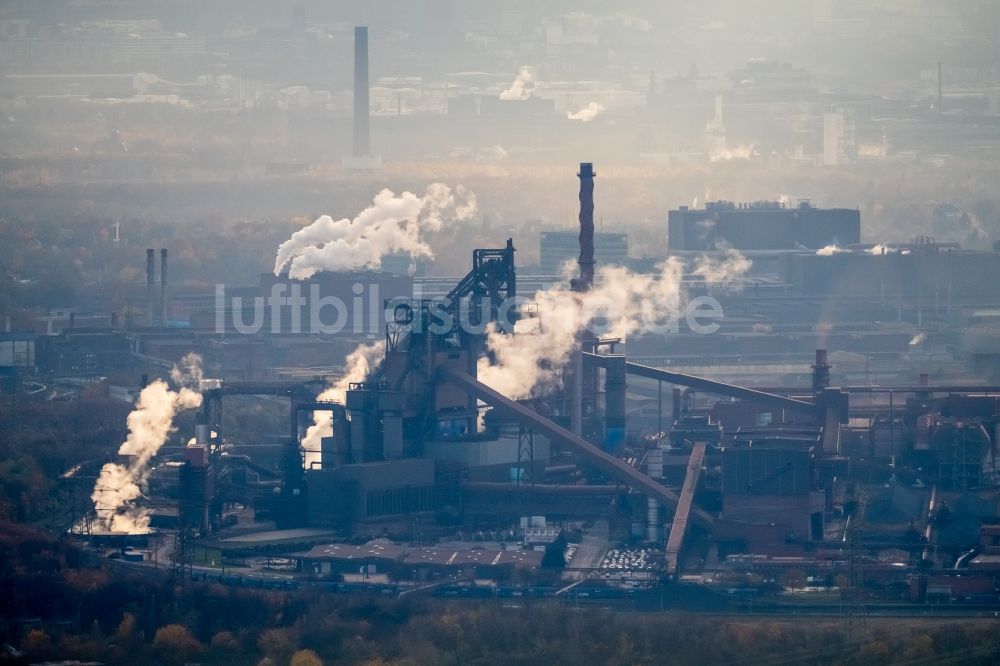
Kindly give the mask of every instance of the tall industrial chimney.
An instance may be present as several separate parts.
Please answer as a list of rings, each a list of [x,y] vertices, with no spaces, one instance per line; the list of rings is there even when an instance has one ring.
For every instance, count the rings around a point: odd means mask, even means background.
[[[160,269],[161,281],[161,326],[166,327],[168,319],[167,279],[167,266],[168,252],[165,248],[161,250],[161,265]]]
[[[936,111],[941,113],[943,106],[943,80],[942,78],[943,70],[941,61],[938,62],[937,81],[937,104]]]
[[[149,247],[146,251],[146,267],[147,289],[147,301],[148,325],[152,328],[155,324],[155,313],[154,290],[155,270],[155,249]]]
[[[813,392],[815,396],[819,396],[830,384],[830,374],[831,366],[828,362],[827,349],[817,349],[815,352],[815,363],[813,364],[812,383]]]
[[[570,418],[571,430],[578,435],[583,436],[583,417],[593,403],[596,393],[596,370],[592,367],[585,369],[582,362],[582,351],[594,351],[594,337],[590,329],[589,322],[582,322],[582,326],[578,333],[578,347],[575,351],[569,369],[570,405]],[[592,163],[580,163],[578,177],[580,181],[579,199],[580,203],[579,221],[580,225],[579,240],[580,249],[579,260],[579,278],[571,282],[571,288],[578,292],[587,292],[592,288],[594,277],[594,249],[593,194],[595,174]]]
[[[595,174],[592,163],[581,163],[578,175],[580,182],[579,198],[580,204],[579,220],[580,226],[579,242],[580,246],[579,264],[580,272],[579,280],[575,286],[577,291],[589,291],[593,284],[594,274],[594,228],[593,213],[594,209],[593,196]]]
[[[355,157],[370,155],[369,95],[368,42],[368,30],[366,26],[356,26],[355,31],[355,50],[353,126],[353,153]]]

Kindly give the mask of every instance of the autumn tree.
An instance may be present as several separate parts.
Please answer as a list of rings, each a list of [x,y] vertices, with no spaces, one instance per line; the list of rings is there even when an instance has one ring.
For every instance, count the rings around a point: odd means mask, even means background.
[[[781,583],[785,588],[793,591],[804,586],[806,582],[806,575],[801,569],[788,569],[781,577]]]
[[[264,631],[258,639],[258,648],[265,656],[270,658],[276,663],[286,663],[295,650],[296,644],[288,630],[275,628]]]
[[[157,630],[153,641],[153,647],[162,660],[169,664],[182,665],[201,649],[201,645],[183,625],[171,624],[162,627]]]
[[[290,666],[323,666],[323,663],[315,652],[311,650],[305,649],[303,650],[298,650],[292,657],[290,664]]]

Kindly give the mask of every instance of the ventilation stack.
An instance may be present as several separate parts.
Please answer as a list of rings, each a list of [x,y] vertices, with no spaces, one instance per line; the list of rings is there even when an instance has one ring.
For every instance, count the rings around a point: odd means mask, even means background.
[[[368,28],[364,26],[356,26],[354,38],[354,78],[353,101],[353,148],[352,155],[343,159],[345,168],[356,170],[369,170],[381,168],[381,158],[372,154],[370,142],[370,110],[369,91],[370,81],[368,55]]]
[[[147,302],[148,324],[151,327],[155,326],[155,306],[154,291],[155,269],[155,249],[149,247],[146,251],[146,268],[147,290]]]
[[[815,352],[815,362],[812,367],[813,371],[812,376],[812,388],[814,396],[818,396],[830,385],[830,371],[831,367],[828,362],[827,349],[817,349]]]
[[[370,155],[369,92],[368,47],[368,29],[364,26],[357,26],[355,30],[354,57],[355,61],[354,74],[353,136],[353,156],[358,157]]]
[[[580,227],[579,239],[580,251],[578,262],[579,266],[579,278],[571,282],[572,290],[578,292],[589,292],[593,285],[594,275],[594,249],[593,194],[595,174],[592,163],[580,163],[578,177],[580,181],[579,199],[580,205],[579,219]],[[579,436],[584,436],[583,420],[586,413],[593,411],[593,403],[596,391],[596,371],[591,367],[585,368],[582,362],[582,351],[595,351],[594,339],[588,328],[589,322],[585,322],[578,334],[578,346],[571,360],[570,373],[571,398],[570,415],[572,431]],[[589,402],[590,410],[584,405]]]
[[[161,326],[166,328],[168,321],[168,309],[167,286],[167,279],[168,253],[167,249],[161,249],[161,265],[160,269],[161,287]]]
[[[939,114],[943,109],[943,71],[942,64],[939,60],[938,64],[937,75],[937,106],[936,110]]]
[[[578,261],[580,270],[580,278],[574,286],[575,291],[585,292],[590,290],[593,284],[594,274],[594,225],[593,217],[594,207],[593,195],[595,174],[592,163],[581,163],[578,175],[580,182],[579,200],[580,204],[579,220],[580,228],[579,242],[580,246],[580,253]]]

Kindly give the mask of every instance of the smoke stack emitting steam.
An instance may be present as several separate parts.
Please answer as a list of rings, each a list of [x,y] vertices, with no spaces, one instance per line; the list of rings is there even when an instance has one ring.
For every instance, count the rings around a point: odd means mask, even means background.
[[[606,108],[603,104],[596,102],[590,102],[588,105],[575,112],[566,111],[566,115],[568,120],[577,120],[583,122],[590,122],[603,112]]]
[[[340,378],[317,396],[317,401],[329,401],[346,404],[346,393],[351,383],[363,382],[384,356],[386,347],[384,339],[370,344],[362,344],[347,356],[345,371]],[[312,413],[313,423],[307,430],[302,442],[304,453],[304,468],[309,469],[313,464],[321,461],[321,449],[322,439],[333,435],[332,416],[329,412],[316,411]]]
[[[679,317],[686,298],[681,285],[686,264],[674,256],[659,264],[655,274],[636,274],[621,266],[602,266],[595,271],[593,240],[593,194],[595,174],[592,163],[580,163],[580,235],[579,280],[563,275],[569,285],[536,292],[533,298],[539,316],[535,319],[520,319],[515,326],[515,335],[504,334],[493,324],[487,332],[487,346],[493,359],[479,359],[477,370],[479,380],[512,399],[526,399],[541,391],[560,388],[563,381],[563,371],[583,337],[627,338],[664,322],[664,317]],[[689,269],[710,285],[729,285],[749,270],[753,263],[736,250],[726,248],[719,257],[702,256]]]
[[[516,77],[509,88],[500,93],[499,98],[505,101],[521,101],[529,99],[532,95],[535,87],[535,80],[533,75],[527,67],[521,67]]]
[[[453,190],[440,182],[428,186],[423,197],[407,192],[397,195],[385,188],[375,196],[372,204],[353,219],[335,220],[326,215],[295,233],[279,247],[274,268],[275,276],[288,267],[289,276],[294,279],[307,279],[319,271],[348,271],[368,268],[379,269],[384,255],[402,251],[413,257],[434,257],[431,248],[422,237],[423,233],[439,231],[448,224],[471,218],[477,211],[476,196],[459,186]]]
[[[681,286],[685,265],[679,258],[672,257],[659,264],[655,274],[636,274],[621,266],[602,266],[597,269],[595,284],[588,292],[579,292],[564,286],[536,292],[533,299],[539,318],[518,320],[514,335],[503,334],[493,325],[488,332],[487,346],[494,360],[479,359],[478,376],[483,383],[513,399],[526,399],[546,390],[562,387],[562,370],[577,344],[580,330],[599,318],[601,337],[628,339],[646,328],[648,322],[662,323],[664,317],[681,315],[687,298]],[[721,259],[705,257],[695,262],[691,271],[702,276],[708,285],[727,285],[750,269],[751,262],[736,251],[726,251]]]
[[[559,388],[562,382],[562,371],[588,322],[601,321],[600,335],[625,339],[645,329],[647,324],[680,314],[686,298],[681,288],[685,262],[673,257],[658,265],[656,274],[636,274],[621,266],[603,266],[595,272],[591,239],[589,252],[581,248],[579,280],[570,288],[567,274],[565,286],[537,292],[533,299],[540,317],[519,320],[513,336],[491,327],[486,341],[493,360],[481,358],[477,368],[480,381],[514,399],[528,398],[543,389]],[[421,233],[441,230],[446,222],[467,219],[476,211],[474,195],[458,187],[454,192],[443,183],[429,185],[423,198],[406,191],[398,196],[386,189],[379,193],[370,206],[353,219],[336,220],[325,215],[296,233],[279,247],[275,264],[276,275],[287,266],[292,279],[306,279],[317,272],[379,267],[383,255],[403,250],[414,256],[433,256]],[[348,356],[344,375],[318,396],[318,400],[344,402],[349,383],[364,381],[385,355],[385,341],[360,346]],[[748,271],[752,263],[735,250],[727,250],[718,257],[703,257],[695,261],[690,270],[710,285],[728,284]],[[306,468],[319,459],[322,438],[333,434],[330,412],[316,412],[303,440]],[[581,163],[581,234],[587,225],[593,230],[593,168],[591,163]]]
[[[187,354],[171,372],[171,378],[180,387],[173,391],[165,381],[157,379],[143,388],[133,410],[127,418],[129,435],[119,449],[119,456],[130,456],[128,463],[108,463],[102,468],[91,496],[94,502],[97,522],[102,530],[130,533],[143,533],[149,530],[149,508],[137,506],[136,501],[141,497],[150,471],[150,462],[174,430],[173,419],[178,412],[196,408],[201,405],[202,395],[197,389],[202,378],[201,357],[195,354]]]
[[[378,269],[385,255],[403,251],[414,257],[434,257],[423,235],[443,230],[446,225],[471,218],[477,211],[476,196],[459,185],[453,190],[442,182],[428,185],[422,197],[406,191],[398,195],[385,188],[375,196],[371,205],[352,219],[333,220],[330,216],[322,216],[312,224],[294,233],[278,250],[274,270],[276,276],[287,268],[291,279],[307,279],[319,271],[347,271],[369,268]],[[344,375],[318,396],[318,400],[344,403],[349,383],[363,381],[385,353],[385,342],[380,341],[369,345],[361,345],[347,357]],[[332,434],[331,415],[327,412],[313,412],[313,422],[302,441],[306,468],[320,459],[321,439]]]

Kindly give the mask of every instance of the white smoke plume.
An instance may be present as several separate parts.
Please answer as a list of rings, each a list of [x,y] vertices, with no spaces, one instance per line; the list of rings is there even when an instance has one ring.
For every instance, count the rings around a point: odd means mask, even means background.
[[[559,388],[562,370],[576,346],[578,332],[585,327],[602,337],[627,339],[635,334],[664,325],[668,318],[680,316],[687,297],[681,287],[685,264],[676,257],[659,264],[656,274],[636,274],[618,265],[598,268],[594,287],[589,292],[577,293],[565,287],[536,292],[532,300],[539,317],[518,322],[514,335],[503,334],[494,327],[488,333],[487,343],[492,359],[480,359],[477,370],[479,380],[514,400],[528,398],[542,390]],[[751,262],[732,249],[721,259],[702,258],[693,267],[709,284],[728,284],[750,269]]]
[[[847,252],[848,251],[839,247],[835,244],[830,244],[816,251],[816,254],[820,256],[832,256],[836,254],[841,253]]]
[[[706,255],[695,260],[693,268],[691,272],[695,275],[701,276],[707,284],[738,287],[737,278],[747,273],[752,266],[752,261],[735,249],[729,248],[724,250],[720,258]]]
[[[653,26],[649,20],[643,17],[631,15],[620,12],[610,16],[600,19],[604,22],[619,22],[623,27],[636,30],[640,32],[649,32]]]
[[[912,347],[913,346],[917,346],[924,342],[926,338],[926,333],[921,332],[916,335],[909,341],[908,345]]]
[[[527,67],[520,67],[517,76],[511,84],[508,89],[500,93],[500,99],[507,101],[522,101],[530,98],[533,93],[535,86],[535,81],[534,76]]]
[[[857,148],[857,153],[858,157],[878,158],[884,158],[887,156],[886,145],[883,141],[882,143],[872,144],[859,144]]]
[[[346,357],[345,373],[335,382],[317,396],[317,400],[337,402],[344,404],[346,400],[346,393],[351,383],[363,382],[384,356],[386,347],[385,342],[381,340],[370,344],[362,344]],[[306,469],[321,461],[321,439],[333,435],[331,412],[315,411],[313,415],[313,425],[309,426],[301,444],[304,451],[304,465]]]
[[[709,155],[710,162],[722,162],[738,160],[748,160],[760,154],[755,149],[755,142],[748,144],[742,144],[732,148],[724,146],[717,146],[712,148]]]
[[[182,357],[178,363],[174,365],[170,372],[170,376],[173,382],[178,386],[197,390],[204,378],[201,355],[191,352]]]
[[[632,30],[645,33],[650,31],[653,25],[649,20],[641,16],[627,14],[623,12],[602,16],[595,16],[586,12],[577,10],[564,15],[563,20],[568,28],[585,31],[602,30],[610,28]]]
[[[503,146],[497,144],[484,151],[486,156],[494,159],[501,160],[507,159],[509,155],[508,151],[503,148]]]
[[[423,197],[406,191],[398,195],[385,188],[374,197],[373,204],[352,219],[335,220],[326,215],[300,230],[279,246],[274,268],[275,276],[287,267],[291,279],[307,279],[319,271],[348,271],[368,268],[379,269],[383,256],[394,253],[407,253],[412,257],[433,258],[433,253],[422,234],[441,231],[447,224],[472,218],[477,209],[475,195],[459,186],[453,190],[441,182],[428,185]]]
[[[172,390],[165,381],[157,380],[146,386],[141,392],[134,408],[127,418],[128,437],[118,450],[119,455],[130,456],[128,463],[108,463],[102,468],[91,496],[94,502],[97,521],[101,529],[129,533],[143,533],[149,530],[149,513],[147,508],[135,504],[142,495],[150,470],[150,462],[174,430],[173,419],[178,412],[199,407],[202,401],[201,393],[188,387],[196,384],[202,376],[200,357],[189,353],[171,372],[171,376],[182,386],[176,391]]]
[[[594,119],[603,112],[606,108],[603,104],[596,102],[590,102],[587,106],[576,112],[571,112],[567,111],[567,118],[571,120],[578,120],[582,122],[588,122]]]
[[[865,251],[869,254],[874,255],[884,255],[888,253],[888,247],[883,243],[879,243]]]

